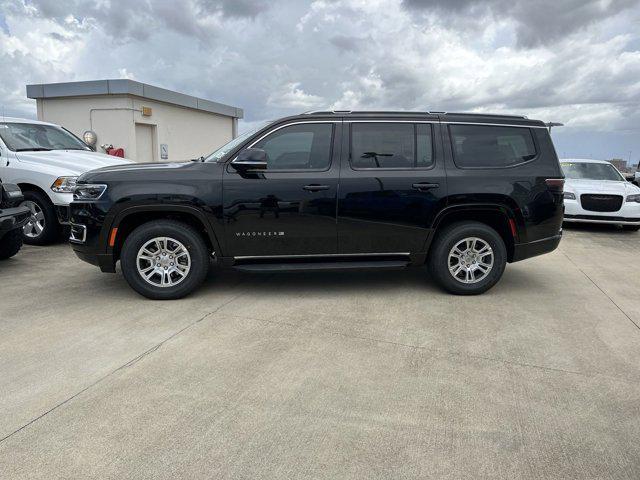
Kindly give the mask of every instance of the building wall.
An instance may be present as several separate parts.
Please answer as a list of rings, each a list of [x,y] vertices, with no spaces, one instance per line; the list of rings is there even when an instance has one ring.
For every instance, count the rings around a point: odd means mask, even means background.
[[[124,148],[126,157],[138,161],[136,131],[136,123],[153,126],[153,154],[155,161],[160,161],[161,143],[168,146],[169,161],[179,161],[206,155],[233,138],[234,132],[234,118],[127,95],[100,96],[44,99],[37,99],[38,119],[62,125],[80,137],[87,130],[92,129],[98,136],[97,146],[105,143]],[[148,117],[141,115],[142,106],[152,108],[152,115]],[[137,131],[147,131],[143,127]]]

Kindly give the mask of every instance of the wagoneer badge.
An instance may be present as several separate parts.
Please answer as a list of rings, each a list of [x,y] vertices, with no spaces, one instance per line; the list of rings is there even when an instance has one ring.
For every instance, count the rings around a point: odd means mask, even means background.
[[[257,237],[255,236],[263,237],[280,236],[284,236],[286,232],[266,231],[268,232],[260,231],[253,231],[251,232],[236,232],[236,236],[251,237]]]

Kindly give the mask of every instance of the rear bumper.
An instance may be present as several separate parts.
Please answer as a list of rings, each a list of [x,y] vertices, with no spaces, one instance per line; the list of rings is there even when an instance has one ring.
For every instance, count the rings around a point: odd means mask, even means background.
[[[547,253],[551,252],[557,248],[562,237],[562,233],[554,236],[545,238],[532,242],[515,244],[512,262],[516,262]]]

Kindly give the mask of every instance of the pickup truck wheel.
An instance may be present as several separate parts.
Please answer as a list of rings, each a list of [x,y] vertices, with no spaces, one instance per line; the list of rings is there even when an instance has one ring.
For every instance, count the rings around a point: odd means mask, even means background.
[[[19,228],[9,232],[3,236],[0,240],[0,260],[5,260],[17,254],[21,247],[23,243],[22,232]]]
[[[208,250],[200,234],[190,226],[181,222],[170,220],[159,220],[146,223],[135,229],[125,240],[121,256],[121,266],[125,279],[134,290],[147,298],[160,300],[181,298],[195,290],[205,280],[209,266]]]
[[[494,286],[500,279],[505,269],[507,257],[505,244],[499,234],[488,225],[477,222],[461,222],[446,227],[443,231],[439,232],[430,250],[428,265],[431,274],[438,284],[451,293],[461,295],[474,295],[482,293]]]
[[[25,243],[33,245],[46,245],[55,241],[60,237],[61,227],[58,222],[56,213],[53,205],[46,195],[38,191],[24,191],[24,200],[20,205],[28,207],[31,212],[29,220],[23,228],[23,239]]]

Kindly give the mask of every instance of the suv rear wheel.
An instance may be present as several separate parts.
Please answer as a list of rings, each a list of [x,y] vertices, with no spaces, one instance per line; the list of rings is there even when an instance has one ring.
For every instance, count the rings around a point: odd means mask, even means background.
[[[121,265],[124,277],[131,287],[146,298],[162,300],[182,298],[195,290],[205,280],[209,266],[208,250],[200,234],[190,226],[181,222],[170,220],[159,220],[146,223],[136,228],[126,239],[122,248]]]
[[[500,279],[506,266],[507,254],[504,242],[499,234],[493,229],[485,224],[477,222],[461,222],[445,227],[437,236],[430,250],[428,266],[431,274],[438,284],[446,290],[452,293],[462,295],[474,295],[482,293],[494,286]]]

